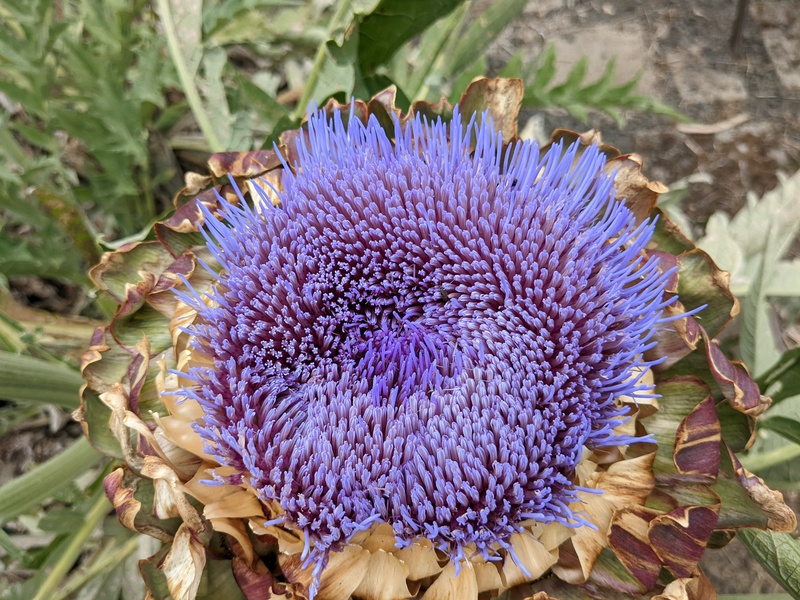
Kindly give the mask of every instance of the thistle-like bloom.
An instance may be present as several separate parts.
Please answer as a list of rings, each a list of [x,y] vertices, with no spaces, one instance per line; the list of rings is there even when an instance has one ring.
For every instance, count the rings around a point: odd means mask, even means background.
[[[559,132],[544,151],[514,137],[523,84],[516,80],[481,80],[473,83],[461,100],[472,116],[467,124],[448,104],[414,104],[412,116],[400,114],[390,89],[369,101],[314,113],[305,130],[284,132],[278,150],[212,156],[209,176],[187,177],[186,195],[197,196],[155,227],[156,240],[128,245],[106,255],[90,275],[120,306],[107,330],[98,330],[82,362],[86,386],[78,416],[95,447],[126,462],[105,478],[106,491],[124,525],[161,541],[164,547],[139,566],[153,598],[192,600],[203,590],[240,590],[247,598],[342,600],[475,600],[505,595],[526,600],[618,598],[711,599],[715,595],[697,565],[710,540],[721,544],[740,526],[792,531],[797,521],[780,496],[741,466],[734,454],[752,444],[754,418],[770,404],[741,368],[727,360],[711,339],[738,311],[725,274],[654,207],[665,187],[643,177],[639,158],[598,143],[596,136]],[[232,172],[234,186],[216,183]]]
[[[578,144],[541,154],[531,142],[518,142],[504,154],[501,139],[487,120],[464,125],[456,111],[449,125],[414,120],[396,128],[394,145],[374,117],[367,125],[319,113],[310,117],[307,143],[301,143],[296,174],[285,177],[279,208],[227,208],[224,222],[207,218],[211,251],[223,269],[210,301],[194,302],[201,323],[188,331],[214,364],[190,369],[188,377],[197,384],[183,390],[202,405],[204,418],[197,426],[210,456],[237,473],[220,481],[239,484],[243,473],[264,504],[278,504],[283,512],[273,520],[304,533],[306,560],[319,576],[331,550],[340,551],[354,535],[382,522],[390,524],[400,548],[425,538],[457,564],[476,551],[489,561],[515,551],[508,540],[528,523],[591,524],[591,518],[570,508],[577,500],[576,468],[584,451],[630,444],[636,440],[616,431],[630,410],[616,399],[651,394],[639,377],[650,365],[643,357],[662,315],[667,274],[642,252],[654,231],[652,222],[637,223],[626,204],[616,200],[603,155],[593,146],[577,157]]]

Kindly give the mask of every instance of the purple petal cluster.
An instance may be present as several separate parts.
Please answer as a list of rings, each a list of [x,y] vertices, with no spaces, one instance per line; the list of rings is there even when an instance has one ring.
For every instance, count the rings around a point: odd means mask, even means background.
[[[584,446],[596,448],[633,441],[613,433],[627,413],[615,400],[620,395],[644,396],[652,391],[636,377],[663,313],[666,275],[643,252],[653,232],[653,223],[636,223],[630,210],[616,199],[600,151],[555,146],[542,155],[534,143],[519,142],[506,150],[488,118],[463,123],[457,111],[451,123],[428,123],[419,118],[396,126],[394,143],[374,119],[367,124],[312,114],[294,174],[286,168],[280,209],[266,201],[257,209],[228,207],[225,222],[207,219],[209,246],[223,268],[208,307],[196,300],[201,319],[191,330],[197,344],[214,358],[214,368],[195,368],[188,374],[198,385],[184,391],[202,404],[206,417],[197,426],[212,456],[239,471],[267,504],[278,503],[285,512],[277,519],[305,532],[307,562],[320,572],[330,551],[340,549],[354,534],[382,521],[392,524],[400,547],[422,536],[456,561],[475,550],[492,560],[526,520],[581,525],[581,516],[568,508],[576,499],[575,469]]]

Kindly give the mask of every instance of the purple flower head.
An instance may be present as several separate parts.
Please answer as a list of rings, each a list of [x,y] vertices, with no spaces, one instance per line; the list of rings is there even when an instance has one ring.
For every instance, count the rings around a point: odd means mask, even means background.
[[[191,329],[196,344],[213,357],[213,367],[194,367],[188,375],[197,385],[183,391],[200,402],[206,415],[196,428],[219,463],[235,468],[268,506],[281,505],[277,521],[304,533],[306,562],[319,575],[331,550],[340,550],[354,534],[382,521],[392,525],[399,547],[425,537],[455,562],[476,551],[490,561],[510,551],[509,538],[531,520],[579,526],[585,521],[568,506],[577,500],[576,468],[584,446],[594,449],[636,441],[613,430],[626,420],[618,396],[644,397],[653,391],[639,379],[666,301],[663,293],[668,275],[642,253],[653,233],[653,222],[637,224],[630,210],[614,197],[611,177],[604,174],[605,158],[594,146],[577,156],[577,146],[540,153],[535,144],[520,141],[506,151],[488,118],[463,125],[457,109],[450,124],[428,123],[419,117],[396,127],[394,143],[375,120],[342,122],[340,115],[311,114],[295,175],[285,168],[281,207],[227,208],[225,223],[207,218],[208,245],[223,268],[210,302],[196,301],[201,323]]]

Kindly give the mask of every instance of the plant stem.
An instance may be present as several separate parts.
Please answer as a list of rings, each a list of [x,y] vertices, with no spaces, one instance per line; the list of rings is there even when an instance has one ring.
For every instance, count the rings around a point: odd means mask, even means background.
[[[203,106],[199,93],[181,52],[177,37],[170,7],[169,0],[157,0],[158,12],[165,31],[170,56],[176,69],[188,103],[195,118],[212,152],[221,152],[225,149],[215,132],[209,117]]]
[[[352,0],[341,0],[337,11],[331,20],[330,25],[328,30],[329,34],[318,46],[313,65],[301,97],[296,106],[293,118],[298,119],[302,118],[305,114],[321,71],[324,64],[327,53],[327,44],[330,38],[330,34],[338,28],[341,22],[351,9]]]
[[[72,577],[50,600],[64,600],[99,575],[106,572],[110,569],[124,561],[139,548],[140,535],[134,535],[123,544],[111,549],[110,551],[103,551],[99,559],[95,561],[85,570]]]
[[[92,504],[81,527],[75,533],[56,562],[53,568],[41,584],[33,600],[50,600],[63,579],[75,563],[83,549],[83,545],[107,514],[111,507],[101,486],[92,498]]]

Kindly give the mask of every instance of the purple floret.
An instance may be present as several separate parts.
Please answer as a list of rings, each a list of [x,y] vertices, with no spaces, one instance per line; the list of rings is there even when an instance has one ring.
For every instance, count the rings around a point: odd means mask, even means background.
[[[584,521],[567,506],[576,499],[575,469],[584,446],[600,448],[634,441],[613,432],[628,410],[614,402],[619,395],[644,397],[653,391],[637,378],[665,305],[666,275],[643,252],[654,231],[652,222],[637,224],[629,208],[614,198],[611,178],[603,173],[605,158],[596,148],[554,147],[541,156],[535,144],[520,141],[507,153],[488,119],[463,125],[457,110],[451,124],[429,124],[417,118],[396,129],[394,145],[376,121],[342,123],[340,116],[312,115],[295,174],[285,168],[281,207],[227,207],[225,223],[207,218],[209,246],[223,268],[210,308],[198,303],[201,322],[190,331],[213,356],[215,367],[190,371],[198,386],[184,391],[201,402],[207,416],[197,428],[215,459],[246,474],[263,501],[283,506],[283,522],[305,532],[305,559],[319,575],[330,550],[339,550],[354,534],[380,521],[392,524],[400,547],[421,536],[458,561],[470,547],[492,560],[527,519],[578,526]]]

